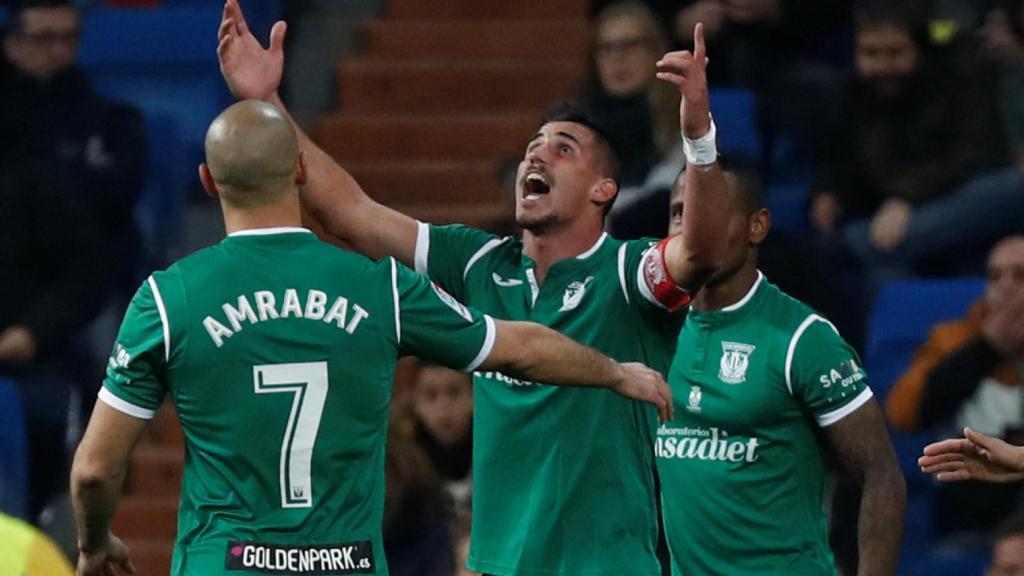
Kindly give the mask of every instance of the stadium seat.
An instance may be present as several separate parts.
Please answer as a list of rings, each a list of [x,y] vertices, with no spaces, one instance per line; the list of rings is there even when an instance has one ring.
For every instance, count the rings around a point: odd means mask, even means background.
[[[25,519],[27,511],[27,476],[28,456],[26,432],[20,396],[14,381],[0,378],[0,512]]]
[[[713,89],[709,92],[710,102],[718,132],[719,147],[722,152],[739,153],[750,158],[758,159],[762,158],[761,143],[756,121],[755,98],[754,93],[741,89]]]
[[[149,153],[149,164],[147,181],[135,210],[135,219],[142,234],[146,252],[143,267],[147,269],[163,267],[170,252],[180,239],[185,187],[193,174],[193,166],[188,163],[179,125],[172,115],[160,113],[150,113],[145,116]]]
[[[865,355],[865,364],[876,398],[882,402],[893,384],[909,366],[916,350],[925,340],[935,323],[960,317],[964,314],[973,300],[982,294],[984,286],[983,278],[959,278],[955,279],[902,281],[886,285],[877,297],[871,315]],[[892,440],[908,487],[908,500],[902,555],[899,574],[932,574],[932,572],[920,572],[918,564],[930,545],[934,529],[934,481],[920,472],[916,462],[924,445],[936,439],[931,432],[911,433],[891,431]],[[941,574],[960,574],[954,571]]]
[[[805,232],[808,228],[807,209],[808,197],[806,185],[794,184],[787,185],[781,184],[774,184],[765,187],[764,202],[772,216],[772,229],[784,230],[794,232]]]
[[[934,551],[925,555],[918,563],[913,573],[922,576],[984,576],[990,560],[988,555],[970,554],[947,551]]]

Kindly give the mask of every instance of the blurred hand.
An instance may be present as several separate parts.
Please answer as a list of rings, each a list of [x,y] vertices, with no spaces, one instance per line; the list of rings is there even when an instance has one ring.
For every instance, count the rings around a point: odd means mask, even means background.
[[[886,252],[894,250],[903,242],[909,219],[912,213],[912,207],[908,202],[894,198],[888,200],[879,208],[872,221],[870,231],[872,244],[878,249]]]
[[[75,576],[117,576],[123,574],[135,574],[135,568],[130,559],[130,553],[128,547],[116,536],[110,533],[107,545],[101,549],[91,553],[80,552]]]
[[[733,21],[743,23],[770,23],[778,20],[781,15],[781,7],[780,0],[722,0],[723,9],[727,19]]]
[[[699,23],[694,27],[694,50],[670,52],[664,55],[657,63],[657,78],[674,84],[681,93],[680,120],[683,136],[692,139],[697,139],[707,134],[710,130],[710,112],[706,71],[707,61],[703,25]]]
[[[964,428],[965,439],[950,439],[925,446],[923,455],[918,461],[923,473],[936,474],[937,479],[944,482],[974,480],[993,482],[1010,482],[1024,479],[1024,447],[1013,446],[1001,440]]]
[[[0,361],[12,363],[25,363],[30,362],[35,359],[37,348],[37,344],[35,338],[29,329],[23,326],[11,326],[0,333]]]
[[[613,389],[617,393],[628,398],[652,404],[658,409],[660,422],[666,422],[672,419],[674,412],[674,407],[670,389],[661,374],[640,363],[620,363],[621,373],[620,383]]]
[[[1018,291],[1011,295],[1004,301],[996,304],[988,302],[989,309],[982,326],[982,336],[1003,355],[1015,358],[1024,358],[1024,291]]]
[[[697,24],[702,22],[706,38],[715,38],[721,31],[725,23],[725,13],[720,0],[700,0],[694,4],[679,10],[675,17],[675,35],[684,42],[692,42],[694,38],[694,31]]]
[[[834,231],[841,211],[841,207],[837,198],[834,194],[826,192],[815,196],[810,207],[810,219],[815,228],[822,232],[829,233]]]
[[[267,100],[274,96],[280,84],[283,72],[283,46],[286,30],[286,23],[280,20],[273,25],[270,36],[270,48],[264,49],[250,31],[237,0],[226,0],[222,20],[218,33],[219,44],[217,50],[221,73],[233,95],[239,99]]]

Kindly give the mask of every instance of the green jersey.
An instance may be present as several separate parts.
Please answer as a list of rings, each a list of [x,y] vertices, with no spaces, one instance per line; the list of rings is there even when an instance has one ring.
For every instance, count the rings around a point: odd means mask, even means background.
[[[827,527],[822,501],[827,468],[821,429],[837,422],[872,398],[858,357],[830,323],[759,276],[757,282],[739,303],[719,311],[703,312],[691,310],[679,338],[669,380],[676,406],[674,419],[659,428],[655,450],[661,480],[666,536],[672,557],[673,575],[818,575],[836,573],[827,538]]]
[[[653,476],[653,437],[657,424],[655,409],[604,390],[558,387],[513,379],[496,372],[477,372],[474,379],[473,516],[469,565],[472,570],[502,576],[638,575],[655,576],[661,573],[655,556],[657,523]],[[523,253],[522,242],[512,237],[501,238],[461,226],[419,226],[415,265],[460,300],[497,318],[534,321],[551,327],[620,361],[640,361],[665,373],[683,315],[667,313],[644,286],[640,265],[651,244],[647,241],[622,242],[603,235],[588,252],[553,264],[541,286],[536,280],[533,261]]]
[[[387,258],[377,263],[325,244],[302,228],[279,228],[238,232],[150,277],[135,294],[119,333],[99,398],[114,408],[138,418],[150,418],[167,394],[174,402],[186,437],[186,453],[172,575],[255,574],[388,574],[380,536],[384,499],[384,452],[393,370],[400,354],[416,354],[455,368],[473,370],[490,353],[495,329],[492,319],[469,310],[412,271]]]

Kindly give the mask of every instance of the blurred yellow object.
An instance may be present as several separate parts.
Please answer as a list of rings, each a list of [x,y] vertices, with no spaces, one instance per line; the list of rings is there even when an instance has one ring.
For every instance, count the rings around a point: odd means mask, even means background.
[[[31,525],[13,517],[0,513],[0,574],[7,576],[73,576],[74,571],[68,561],[51,539]]]
[[[955,20],[947,19],[938,19],[930,21],[929,30],[929,35],[933,44],[938,45],[944,45],[953,40],[959,31],[959,25]]]

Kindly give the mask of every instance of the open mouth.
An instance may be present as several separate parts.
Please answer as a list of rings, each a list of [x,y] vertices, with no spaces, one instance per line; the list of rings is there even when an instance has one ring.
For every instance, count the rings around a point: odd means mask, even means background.
[[[524,199],[529,200],[536,200],[550,192],[550,183],[544,175],[538,172],[530,172],[525,177],[523,186],[524,194]]]

